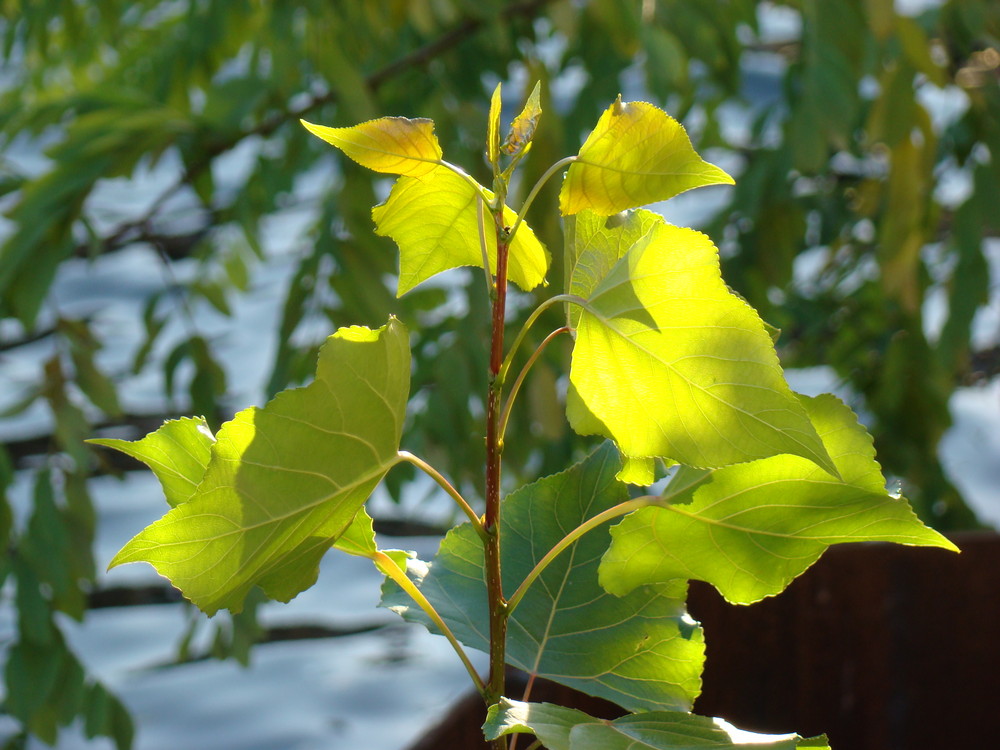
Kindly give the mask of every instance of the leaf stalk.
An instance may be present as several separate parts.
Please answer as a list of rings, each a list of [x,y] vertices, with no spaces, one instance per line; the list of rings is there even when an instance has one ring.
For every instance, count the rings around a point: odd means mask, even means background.
[[[422,459],[407,451],[399,451],[398,455],[400,459],[417,467],[431,478],[451,497],[472,523],[480,537],[485,539],[486,535],[482,521],[471,506],[446,478],[432,466]]]
[[[566,166],[578,160],[578,157],[574,155],[562,159],[553,164],[539,179],[532,188],[524,202],[511,229],[510,234],[511,240],[524,219],[528,210],[543,186],[553,175]]]
[[[512,614],[530,587],[553,561],[572,544],[588,532],[598,527],[606,522],[648,506],[662,504],[664,499],[659,496],[648,495],[626,501],[604,511],[592,517],[571,531],[549,550],[528,574],[518,587],[507,603],[508,614]]]
[[[478,692],[485,698],[487,694],[485,684],[457,639],[438,612],[420,590],[392,558],[382,551],[377,551],[372,558],[380,570],[401,587],[430,618],[449,642],[467,670]]]
[[[562,333],[568,333],[572,330],[566,325],[550,333],[539,345],[526,362],[512,386],[500,418],[500,435],[502,440],[505,433],[513,403],[518,392],[530,369],[550,342]]]

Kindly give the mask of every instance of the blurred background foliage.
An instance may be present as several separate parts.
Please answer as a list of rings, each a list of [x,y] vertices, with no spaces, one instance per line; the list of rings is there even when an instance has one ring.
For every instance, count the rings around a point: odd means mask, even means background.
[[[1,385],[4,419],[36,415],[43,430],[10,439],[0,453],[0,487],[9,487],[18,471],[32,474],[33,496],[22,514],[1,503],[3,602],[16,613],[6,651],[4,712],[20,726],[11,748],[31,734],[52,743],[61,725],[81,716],[87,736],[110,736],[120,749],[131,745],[132,727],[125,707],[65,647],[59,617],[83,618],[95,594],[94,515],[87,479],[126,468],[81,442],[100,433],[135,438],[172,416],[200,412],[216,426],[252,398],[258,401],[311,375],[317,346],[338,325],[382,325],[391,312],[414,324],[414,408],[403,445],[434,463],[473,497],[479,492],[487,311],[480,275],[458,272],[396,300],[393,243],[373,234],[369,208],[387,194],[387,183],[344,160],[299,127],[299,117],[337,127],[388,114],[433,118],[448,159],[487,179],[482,147],[489,93],[503,80],[511,111],[529,82],[542,81],[544,116],[520,184],[522,194],[551,162],[576,151],[587,129],[618,94],[652,100],[686,123],[697,147],[735,174],[738,185],[682,204],[722,248],[726,279],[783,332],[779,344],[786,366],[831,365],[872,430],[883,465],[925,519],[940,529],[974,527],[975,519],[938,461],[937,444],[950,423],[948,400],[956,386],[996,375],[997,341],[977,352],[971,334],[973,318],[992,293],[983,240],[1000,230],[1000,4],[990,0],[895,3],[891,0],[389,0],[269,3],[258,0],[0,0],[0,316],[0,357],[45,344],[35,375]],[[543,440],[505,445],[505,465],[512,482],[559,470],[580,450],[557,408],[567,352],[551,346],[512,419]],[[108,354],[124,345],[100,302],[80,306],[54,292],[64,268],[130,252],[152,281],[135,304],[138,336],[122,359]],[[276,277],[281,281],[277,316],[256,334],[268,371],[260,393],[234,393],[224,345],[245,298]],[[562,278],[555,186],[538,199],[529,220],[553,253],[552,283]],[[256,629],[251,617],[219,629],[217,651],[244,659]],[[932,284],[947,297],[942,322],[929,326],[925,303]],[[389,492],[398,496],[410,477],[393,472]],[[160,398],[138,399],[139,383],[154,383]],[[523,294],[515,297],[516,318],[534,306]]]

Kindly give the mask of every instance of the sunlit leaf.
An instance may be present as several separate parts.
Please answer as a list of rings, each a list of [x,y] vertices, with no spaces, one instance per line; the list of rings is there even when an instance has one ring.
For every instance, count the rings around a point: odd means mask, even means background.
[[[704,580],[712,584],[731,602],[747,604],[778,593],[819,558],[829,545],[846,542],[879,541],[957,549],[948,539],[921,524],[905,499],[887,495],[880,468],[875,460],[871,438],[847,406],[828,394],[815,398],[800,397],[839,470],[840,481],[799,456],[784,455],[706,472],[701,480],[671,499],[670,505],[645,508],[632,514],[611,530],[613,542],[600,566],[600,581],[611,592],[624,594],[643,584],[668,581],[675,578]]]
[[[502,98],[501,96],[502,84],[498,83],[492,95],[490,108],[488,117],[487,138],[487,155],[489,162],[493,165],[499,164],[500,144],[500,120],[502,108]]]
[[[504,698],[489,709],[483,731],[488,741],[513,733],[533,733],[548,750],[686,750],[696,748],[723,750],[791,750],[799,748],[831,749],[825,736],[807,739],[794,735],[766,735],[740,730],[723,721],[681,712],[659,711],[630,714],[611,721],[600,720],[577,710],[544,703],[527,703]]]
[[[116,449],[146,464],[154,473],[162,485],[167,502],[174,507],[190,500],[204,476],[211,454],[211,446],[216,441],[204,417],[173,419],[166,422],[154,432],[137,441],[129,441],[118,439],[91,439],[86,442]]]
[[[360,327],[341,329],[330,337],[320,352],[316,381],[306,387],[282,392],[264,407],[244,410],[218,432],[207,471],[193,498],[177,507],[132,539],[112,561],[111,567],[129,562],[147,561],[209,615],[224,607],[238,612],[249,589],[258,584],[270,598],[286,602],[315,581],[320,558],[351,524],[366,499],[388,469],[395,464],[409,386],[410,367],[407,331],[393,318],[386,326],[375,331]]]
[[[445,167],[439,167],[422,178],[401,177],[394,185],[386,202],[374,208],[372,214],[378,234],[391,237],[400,248],[400,271],[397,295],[403,295],[417,285],[440,272],[462,266],[482,267],[482,253],[480,245],[476,203],[480,198],[476,188],[467,180]],[[543,282],[549,261],[547,251],[527,225],[522,224],[514,238],[509,255],[508,278],[527,292]],[[496,236],[490,215],[487,210],[485,214],[488,255],[492,272],[496,271]],[[517,215],[505,206],[504,219],[511,226]],[[494,194],[480,187],[488,201]]]
[[[592,289],[580,315],[572,358],[567,410],[572,426],[582,434],[598,433],[614,439],[624,453],[632,457],[659,456],[695,467],[716,467],[784,453],[799,455],[837,473],[806,413],[785,382],[770,338],[755,310],[729,291],[721,279],[717,250],[705,235],[658,221],[611,268],[605,252],[616,248],[609,238],[589,243],[594,251],[581,253],[572,282]],[[592,277],[595,268],[604,276],[598,280]],[[628,235],[630,223],[617,229]]]
[[[610,272],[612,268],[644,235],[663,222],[663,218],[652,212],[644,210],[628,211],[605,217],[588,210],[584,210],[575,215],[567,217],[564,221],[564,265],[566,277],[565,288],[568,293],[587,298]],[[568,320],[571,326],[576,326],[582,313],[581,307],[567,303]]]
[[[441,160],[443,153],[434,132],[434,121],[425,118],[411,119],[399,117],[384,117],[351,127],[333,128],[314,124],[301,120],[303,126],[313,134],[341,150],[350,158],[368,169],[378,172],[419,177],[432,171]]]
[[[631,208],[665,200],[687,190],[705,185],[734,183],[732,178],[721,169],[704,161],[694,150],[683,126],[660,109],[646,102],[623,103],[620,98],[602,114],[597,125],[580,149],[577,160],[569,167],[560,194],[560,209],[563,215],[573,215],[586,208],[605,216]]]
[[[700,690],[704,645],[701,629],[685,614],[686,583],[678,580],[666,586],[652,586],[617,600],[598,585],[596,567],[609,542],[606,524],[589,532],[560,555],[531,586],[508,622],[507,661],[528,672],[615,702],[631,710],[659,707],[687,710]],[[502,558],[505,594],[509,597],[542,557],[570,531],[592,516],[628,499],[627,488],[614,478],[621,465],[617,451],[609,442],[579,465],[520,489],[505,500],[501,516]],[[488,621],[482,542],[469,524],[449,532],[432,564],[411,563],[411,574],[458,638],[468,646],[488,651]],[[429,620],[394,584],[385,585],[383,603],[406,617],[430,626]]]

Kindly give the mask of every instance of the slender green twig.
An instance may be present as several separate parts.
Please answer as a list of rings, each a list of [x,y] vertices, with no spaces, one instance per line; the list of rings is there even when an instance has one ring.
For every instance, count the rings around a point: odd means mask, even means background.
[[[571,156],[562,159],[553,164],[539,179],[532,188],[528,195],[519,212],[516,220],[510,231],[510,237],[512,241],[518,228],[521,224],[528,210],[539,192],[544,185],[554,174],[567,165],[577,160],[578,156]]]
[[[479,233],[480,247],[482,255],[482,259],[488,297],[491,299],[495,293],[492,275],[490,269],[489,258],[485,225],[485,200],[481,198],[477,203],[477,221]]]
[[[501,414],[500,423],[499,427],[501,439],[503,439],[513,403],[518,392],[528,372],[547,345],[559,335],[563,333],[567,333],[572,330],[566,325],[550,333],[539,345],[526,362],[512,386]]]
[[[486,189],[477,181],[460,167],[450,163],[442,159],[436,162],[439,166],[443,166],[462,178],[471,186],[484,202],[489,203],[489,198]]]
[[[399,451],[398,455],[400,459],[408,462],[420,469],[435,481],[451,497],[470,520],[480,536],[485,539],[486,535],[482,521],[462,495],[451,485],[445,477],[432,466],[422,459],[406,451]]]
[[[642,496],[619,504],[592,517],[571,531],[549,550],[525,578],[507,602],[508,615],[513,612],[527,591],[534,582],[559,554],[566,550],[570,545],[588,532],[606,522],[644,507],[663,503],[663,498],[659,496]]]
[[[384,552],[378,550],[372,558],[375,562],[379,569],[399,585],[430,618],[450,643],[467,670],[478,692],[485,697],[486,693],[486,686],[455,636],[437,611],[420,590],[391,557]]]
[[[587,305],[587,301],[577,295],[565,294],[560,294],[544,300],[531,314],[525,322],[515,338],[513,343],[499,371],[498,379],[503,382],[510,367],[515,354],[525,337],[528,331],[546,309],[561,302],[569,302],[583,306]]]

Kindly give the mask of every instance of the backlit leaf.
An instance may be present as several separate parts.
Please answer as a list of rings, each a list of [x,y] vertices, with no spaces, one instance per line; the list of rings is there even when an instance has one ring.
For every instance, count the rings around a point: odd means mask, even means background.
[[[575,215],[567,217],[564,222],[564,263],[566,278],[565,288],[568,293],[587,298],[608,274],[613,266],[647,233],[655,227],[663,223],[663,218],[648,210],[627,211],[607,217],[585,210]],[[576,325],[582,312],[579,306],[567,304],[568,319],[571,326]]]
[[[620,600],[606,593],[597,582],[597,565],[610,540],[606,524],[589,532],[560,555],[531,586],[509,620],[507,661],[528,672],[615,702],[631,710],[659,707],[687,710],[699,691],[705,647],[701,630],[685,613],[686,582],[677,581],[665,586],[647,587]],[[614,447],[609,442],[580,464],[518,490],[504,501],[501,522],[504,593],[509,597],[542,557],[571,530],[595,515],[629,498],[626,487],[614,479],[622,464]],[[460,641],[473,648],[488,650],[488,623],[482,542],[468,523],[448,533],[433,563],[411,563],[410,572]],[[427,617],[392,583],[384,587],[383,603],[409,619],[431,626]]]
[[[730,602],[747,604],[778,593],[819,558],[829,545],[843,542],[878,541],[956,549],[949,540],[921,524],[905,499],[889,496],[875,456],[871,438],[849,409],[831,394],[814,398],[800,397],[843,478],[838,480],[799,456],[783,455],[703,473],[704,477],[673,497],[669,505],[644,508],[627,517],[611,530],[613,541],[600,566],[600,581],[611,592],[624,594],[643,584],[668,581],[675,578],[704,580],[714,585]]]
[[[192,499],[178,506],[131,540],[110,564],[147,561],[209,615],[224,607],[238,613],[249,590],[258,584],[270,598],[286,602],[315,582],[320,557],[349,527],[374,487],[395,463],[409,387],[409,349],[406,329],[395,319],[377,331],[359,327],[339,329],[320,350],[316,381],[304,388],[285,391],[262,408],[245,409],[219,431],[204,478]]]
[[[129,441],[118,439],[91,439],[86,442],[116,449],[146,464],[154,473],[162,485],[167,501],[173,508],[190,500],[204,476],[211,454],[211,446],[216,441],[204,417],[173,419],[166,422],[154,432],[137,441]]]
[[[440,167],[421,178],[401,177],[394,185],[386,202],[374,208],[372,214],[378,234],[391,237],[400,248],[400,271],[397,295],[401,296],[417,285],[440,272],[462,266],[482,267],[476,202],[481,199],[476,187],[467,180],[445,167]],[[548,253],[527,225],[522,224],[514,238],[509,255],[508,278],[527,292],[543,281],[548,267]],[[496,271],[496,238],[488,210],[485,214],[488,255],[492,272]],[[514,223],[517,214],[505,206],[504,219],[509,226]],[[488,201],[493,199],[493,193],[479,186]]]
[[[488,117],[487,136],[487,155],[489,162],[493,165],[499,164],[500,142],[500,120],[502,108],[502,98],[501,96],[502,84],[498,83],[492,95],[490,108]]]
[[[595,128],[580,149],[577,160],[569,168],[560,193],[560,209],[563,215],[573,215],[586,208],[606,216],[631,208],[665,200],[687,190],[705,185],[734,183],[732,178],[721,169],[702,160],[694,150],[683,126],[660,109],[646,102],[623,103],[620,98],[604,112]]]
[[[579,319],[571,365],[568,410],[571,425],[582,434],[598,433],[615,440],[627,457],[662,457],[695,467],[716,467],[784,453],[803,456],[835,474],[835,469],[805,412],[785,382],[770,338],[756,311],[728,290],[720,277],[718,252],[706,236],[694,231],[658,221],[607,272],[608,258],[600,254],[615,245],[607,238],[589,245],[604,249],[580,255],[572,283],[593,287]],[[603,276],[596,284],[590,276],[598,265]],[[623,224],[618,231],[628,234],[630,224]],[[584,263],[591,256],[601,262]]]
[[[303,126],[313,134],[341,150],[350,158],[365,167],[377,172],[418,177],[426,174],[433,170],[441,160],[443,153],[434,132],[434,121],[424,118],[410,119],[399,117],[384,117],[351,127],[333,128],[314,124],[301,120]]]
[[[681,712],[659,711],[630,714],[611,721],[600,720],[577,710],[544,703],[527,703],[505,698],[490,708],[483,729],[488,741],[513,733],[530,733],[535,735],[548,750],[686,750],[696,748],[723,750],[791,750],[799,748],[831,749],[825,736],[807,739],[794,735],[766,735],[740,730],[723,721]]]

